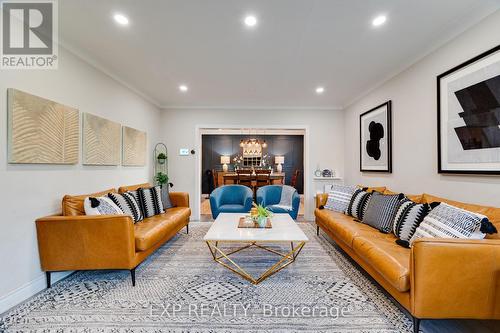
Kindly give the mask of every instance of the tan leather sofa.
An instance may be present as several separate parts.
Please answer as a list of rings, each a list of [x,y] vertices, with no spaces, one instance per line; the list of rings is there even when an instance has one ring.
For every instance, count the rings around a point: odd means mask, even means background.
[[[318,194],[316,200],[315,214],[318,234],[320,229],[333,239],[342,249],[366,271],[412,315],[414,320],[414,331],[418,332],[421,319],[500,319],[500,234],[489,235],[483,240],[434,239],[426,238],[417,240],[411,249],[403,248],[395,243],[396,238],[392,233],[384,234],[369,226],[356,221],[351,217],[334,211],[318,208],[326,204],[328,194]],[[410,197],[414,201],[423,203],[444,202],[475,212],[486,215],[495,226],[500,231],[500,208],[489,207],[463,203],[424,194]],[[374,189],[387,194],[394,193],[383,188]]]
[[[171,192],[170,197],[174,207],[167,210],[163,213],[143,220],[135,224],[130,216],[120,215],[86,216],[84,211],[83,204],[85,198],[91,196],[103,196],[110,192],[117,192],[114,188],[97,193],[73,196],[67,194],[62,201],[62,211],[61,215],[50,216],[37,219],[36,223],[39,252],[42,270],[46,272],[47,278],[47,286],[50,287],[50,273],[56,271],[83,270],[116,269],[123,269],[130,270],[132,278],[132,283],[135,287],[135,268],[158,248],[170,239],[183,228],[188,232],[188,225],[191,213],[188,194],[181,192]],[[118,192],[121,193],[150,185],[146,183],[118,188]]]

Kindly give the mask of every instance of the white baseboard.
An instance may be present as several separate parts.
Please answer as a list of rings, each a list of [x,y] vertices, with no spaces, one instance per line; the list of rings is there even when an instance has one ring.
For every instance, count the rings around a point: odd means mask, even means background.
[[[44,274],[16,289],[5,295],[0,298],[0,314],[4,313],[11,308],[19,304],[29,298],[33,296],[46,288],[46,277],[44,272]],[[60,272],[52,273],[51,279],[53,284],[58,281],[64,278],[74,272],[70,271],[71,272]]]

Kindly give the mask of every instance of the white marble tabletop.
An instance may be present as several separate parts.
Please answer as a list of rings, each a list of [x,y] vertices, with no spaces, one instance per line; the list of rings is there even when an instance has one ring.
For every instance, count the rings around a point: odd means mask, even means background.
[[[217,218],[203,239],[206,241],[245,242],[307,242],[308,238],[293,219],[287,214],[274,214],[272,218],[272,228],[238,228],[239,218],[249,214],[237,213],[221,213]]]

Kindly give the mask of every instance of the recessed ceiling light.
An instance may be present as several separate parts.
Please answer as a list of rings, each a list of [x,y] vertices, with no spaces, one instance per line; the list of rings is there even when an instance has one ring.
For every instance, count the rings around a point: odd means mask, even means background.
[[[125,15],[118,13],[113,16],[113,17],[115,21],[116,22],[121,25],[127,25],[129,24],[129,20]]]
[[[183,84],[179,86],[179,90],[182,92],[187,92],[188,90],[188,86]]]
[[[244,22],[247,27],[255,27],[257,24],[257,19],[256,17],[252,15],[249,15],[245,17]]]
[[[373,19],[372,24],[373,26],[377,27],[382,25],[386,22],[387,18],[385,15],[380,15]]]
[[[323,94],[325,90],[325,88],[321,86],[320,86],[316,88],[315,91],[317,94]]]

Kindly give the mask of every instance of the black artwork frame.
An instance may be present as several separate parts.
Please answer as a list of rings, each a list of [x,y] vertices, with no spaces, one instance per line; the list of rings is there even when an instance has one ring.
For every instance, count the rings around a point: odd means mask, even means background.
[[[438,163],[438,174],[465,174],[488,175],[500,175],[500,170],[476,170],[472,169],[468,170],[463,170],[443,169],[442,162],[442,153],[441,148],[442,144],[441,121],[441,104],[442,98],[441,93],[441,80],[449,75],[458,71],[466,67],[479,61],[488,56],[500,51],[500,45],[497,46],[474,57],[448,70],[437,76],[436,82],[437,84],[437,141]]]
[[[359,136],[360,148],[359,152],[360,168],[360,172],[369,172],[388,173],[392,173],[392,101],[390,100],[362,113],[359,117]],[[387,169],[371,169],[363,167],[363,163],[362,154],[364,147],[363,148],[362,128],[363,124],[362,119],[366,116],[375,111],[386,106],[387,112],[387,141]]]

